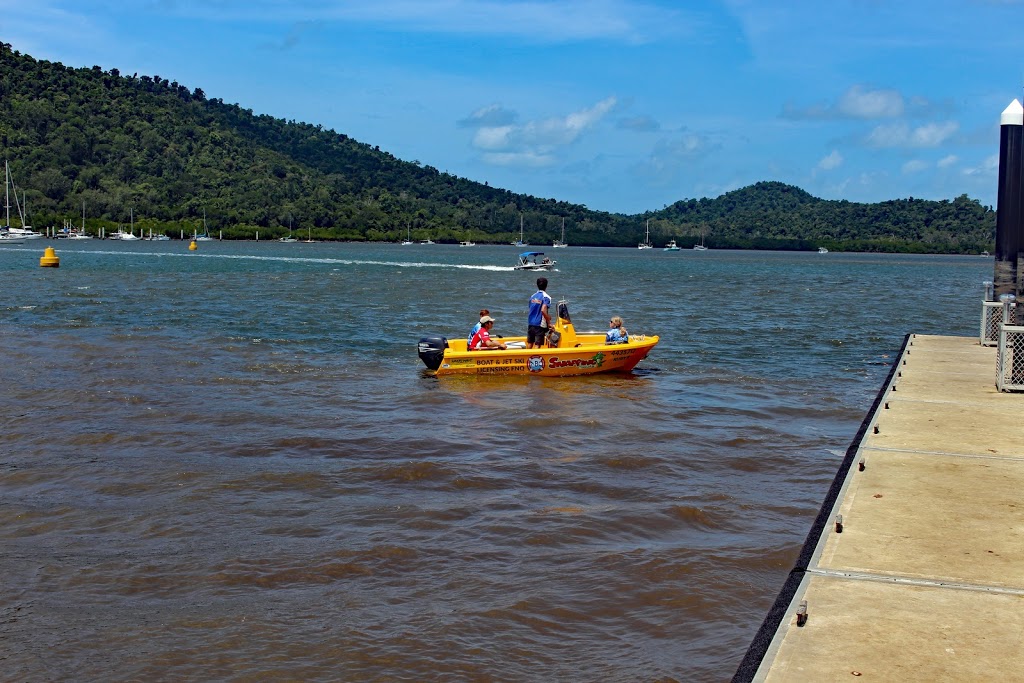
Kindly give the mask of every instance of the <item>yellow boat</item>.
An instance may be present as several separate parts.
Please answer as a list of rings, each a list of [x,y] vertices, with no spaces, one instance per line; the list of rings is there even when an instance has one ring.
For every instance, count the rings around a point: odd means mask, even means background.
[[[611,372],[629,372],[644,359],[659,341],[659,336],[630,334],[628,343],[606,344],[604,333],[577,333],[571,321],[566,302],[558,303],[558,311],[555,329],[559,338],[557,346],[528,350],[525,337],[502,337],[508,349],[468,351],[466,339],[448,340],[443,337],[427,337],[420,340],[418,346],[419,356],[426,366],[437,375],[460,374],[566,376]]]

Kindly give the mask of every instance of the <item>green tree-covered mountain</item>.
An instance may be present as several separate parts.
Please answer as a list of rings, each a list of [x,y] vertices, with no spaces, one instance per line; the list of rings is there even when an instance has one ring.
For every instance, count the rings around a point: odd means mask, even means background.
[[[528,243],[546,244],[559,235],[564,217],[568,240],[573,245],[633,246],[643,237],[645,222],[650,219],[652,240],[659,244],[673,238],[688,247],[704,236],[709,247],[727,248],[816,249],[946,252],[976,252],[994,247],[995,212],[964,195],[952,201],[897,200],[874,204],[822,200],[783,183],[763,182],[711,199],[683,200],[660,210],[633,216],[593,211],[584,206],[508,192],[405,160],[320,126],[260,115],[159,76],[121,75],[116,69],[74,68],[34,59],[0,43],[0,148],[36,228],[81,220],[83,205],[90,232],[126,223],[131,208],[138,226],[176,236],[199,228],[205,211],[211,231],[229,238],[271,238],[287,234],[289,226],[320,239],[398,241],[411,229],[414,240],[508,242],[518,238],[521,217]]]

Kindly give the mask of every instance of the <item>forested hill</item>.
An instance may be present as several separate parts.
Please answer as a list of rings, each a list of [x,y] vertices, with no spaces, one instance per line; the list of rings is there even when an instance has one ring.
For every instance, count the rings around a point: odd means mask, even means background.
[[[818,199],[793,186],[767,181],[711,199],[683,200],[661,210],[631,216],[592,211],[583,206],[509,192],[448,174],[428,165],[402,161],[386,152],[320,126],[260,115],[159,76],[122,75],[116,69],[74,68],[34,59],[0,43],[0,150],[31,213],[29,222],[37,228],[81,220],[83,204],[89,231],[127,222],[130,208],[139,226],[175,235],[193,232],[206,214],[210,230],[230,238],[271,238],[287,234],[289,226],[320,239],[398,241],[411,228],[413,240],[507,242],[518,238],[521,217],[527,242],[544,245],[559,235],[563,218],[570,244],[630,246],[642,239],[646,220],[650,220],[652,240],[659,245],[674,237],[685,248],[704,236],[711,247],[813,249],[819,245],[846,250],[972,252],[993,248],[995,213],[964,195],[952,201],[896,200],[873,205]]]

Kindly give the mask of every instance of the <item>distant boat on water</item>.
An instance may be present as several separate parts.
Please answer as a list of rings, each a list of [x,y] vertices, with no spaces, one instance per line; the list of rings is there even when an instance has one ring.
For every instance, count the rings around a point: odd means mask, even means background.
[[[109,235],[107,239],[113,240],[130,241],[134,241],[140,238],[129,231],[126,233],[120,225],[117,230]]]
[[[67,239],[77,240],[90,239],[94,238],[90,235],[86,234],[85,223],[85,203],[83,200],[82,217],[82,224],[81,228],[77,230],[71,227],[71,224],[69,220],[65,222],[64,232],[63,236]]]
[[[699,251],[704,251],[708,249],[704,243],[704,233],[702,229],[701,235],[700,242],[692,247],[693,249]]]
[[[653,245],[650,241],[649,232],[649,218],[647,221],[646,233],[644,241],[638,244],[638,249],[653,249]]]
[[[680,249],[675,240],[671,240],[664,248],[664,251],[679,251]]]
[[[561,235],[560,239],[554,241],[552,245],[553,248],[563,248],[569,246],[565,241],[565,220],[563,217],[562,222],[561,231]]]
[[[820,254],[824,254],[829,253],[829,250],[822,246],[818,248],[818,253]]]
[[[292,220],[290,216],[289,221],[289,235],[279,238],[278,241],[284,243],[293,243],[297,242],[296,238],[294,237],[292,225]]]
[[[524,239],[524,231],[523,216],[521,213],[520,230],[520,236],[519,240],[510,243],[514,246],[528,246]]]
[[[140,237],[134,235],[133,209],[130,209],[130,230],[126,233],[119,224],[118,230],[110,235],[108,239],[114,240],[131,241],[139,240]]]
[[[209,235],[207,226],[205,209],[204,208],[203,220],[204,232],[200,234],[198,233],[194,233],[193,240],[196,241],[213,241],[213,238]]]
[[[12,243],[8,240],[15,239],[29,240],[43,238],[42,234],[31,229],[27,222],[25,202],[18,200],[18,193],[9,169],[9,164],[5,160],[5,181],[6,185],[5,194],[6,213],[4,226],[0,230],[5,236],[5,243]],[[15,203],[21,223],[21,227],[12,227],[10,221],[10,194],[13,186]]]

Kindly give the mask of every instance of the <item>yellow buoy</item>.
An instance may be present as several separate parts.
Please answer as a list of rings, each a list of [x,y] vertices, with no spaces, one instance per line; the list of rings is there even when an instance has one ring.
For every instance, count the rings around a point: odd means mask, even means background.
[[[191,241],[191,242],[189,246],[189,250],[197,250],[198,246],[195,240]]]
[[[56,256],[55,251],[53,247],[45,247],[44,254],[40,259],[40,267],[59,267],[60,263],[59,257]]]

